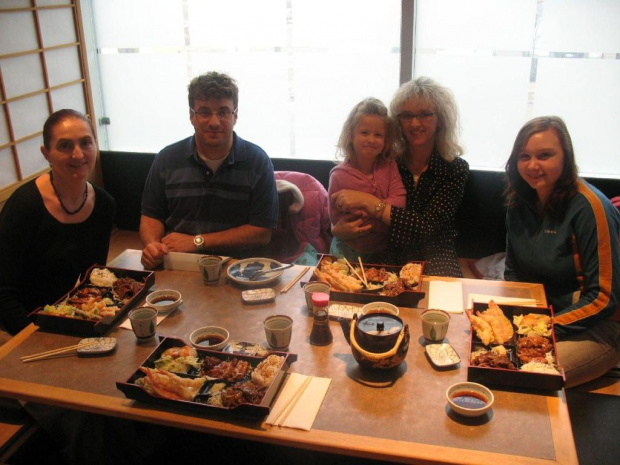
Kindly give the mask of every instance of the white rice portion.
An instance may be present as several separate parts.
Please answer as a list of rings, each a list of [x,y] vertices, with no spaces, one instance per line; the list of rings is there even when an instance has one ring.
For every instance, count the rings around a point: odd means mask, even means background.
[[[551,374],[560,374],[558,370],[552,365],[546,363],[538,362],[529,362],[521,366],[521,371],[540,373]]]
[[[90,275],[90,281],[93,285],[101,287],[112,287],[114,283],[118,278],[110,270],[106,269],[94,268]]]
[[[252,382],[259,386],[269,386],[273,380],[274,376],[278,373],[284,362],[284,357],[275,355],[269,355],[268,357],[259,363],[251,374]]]

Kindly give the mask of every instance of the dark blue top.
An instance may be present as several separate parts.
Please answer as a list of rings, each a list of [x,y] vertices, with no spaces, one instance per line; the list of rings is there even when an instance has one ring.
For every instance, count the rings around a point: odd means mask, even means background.
[[[273,166],[267,154],[258,146],[244,140],[233,133],[233,144],[231,152],[215,174],[198,156],[194,136],[180,141],[165,148],[156,156],[147,179],[142,200],[142,214],[164,222],[166,233],[175,232],[195,235],[226,230],[246,224],[271,229],[277,228],[278,210],[278,201]]]

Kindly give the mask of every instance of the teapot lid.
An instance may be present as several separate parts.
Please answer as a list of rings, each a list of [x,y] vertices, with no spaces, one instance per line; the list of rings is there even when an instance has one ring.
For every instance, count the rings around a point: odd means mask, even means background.
[[[398,317],[391,314],[368,314],[361,317],[358,321],[358,329],[371,336],[376,336],[380,337],[385,336],[390,336],[399,333],[403,327],[403,321]]]

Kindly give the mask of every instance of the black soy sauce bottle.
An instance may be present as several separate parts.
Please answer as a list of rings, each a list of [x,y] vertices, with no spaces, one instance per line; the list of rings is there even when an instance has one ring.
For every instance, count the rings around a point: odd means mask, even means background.
[[[310,338],[310,342],[312,345],[323,346],[331,344],[333,340],[333,336],[329,324],[328,306],[329,302],[329,294],[317,292],[312,294],[313,310],[314,320]]]

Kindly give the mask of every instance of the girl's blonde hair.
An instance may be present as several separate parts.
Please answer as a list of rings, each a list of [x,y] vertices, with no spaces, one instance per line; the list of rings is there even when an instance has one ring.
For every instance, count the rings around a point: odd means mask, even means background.
[[[369,97],[358,103],[351,111],[343,125],[342,131],[338,141],[336,157],[338,158],[342,157],[346,161],[350,160],[354,155],[353,142],[353,134],[356,127],[363,116],[374,115],[382,117],[385,122],[385,141],[383,150],[378,156],[386,159],[392,157],[394,143],[396,138],[396,125],[393,119],[389,116],[387,108],[379,99]]]

